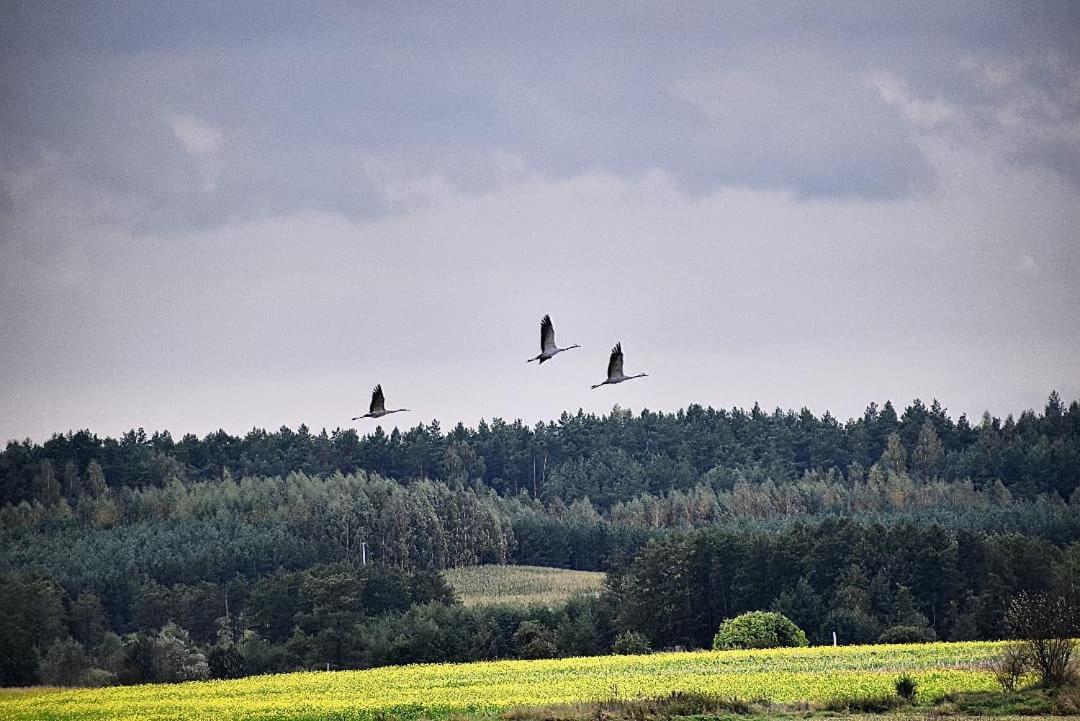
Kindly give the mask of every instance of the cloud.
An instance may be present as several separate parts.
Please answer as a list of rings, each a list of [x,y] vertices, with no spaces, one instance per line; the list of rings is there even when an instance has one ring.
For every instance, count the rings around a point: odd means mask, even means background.
[[[965,154],[942,156],[942,165],[960,169],[937,194],[868,202],[855,198],[803,198],[791,192],[736,188],[689,194],[672,175],[656,170],[633,177],[599,170],[558,179],[512,171],[500,185],[466,191],[449,184],[429,184],[424,165],[392,167],[384,192],[401,192],[397,211],[362,219],[330,210],[296,211],[230,221],[203,229],[131,233],[125,216],[101,217],[97,210],[114,201],[78,191],[62,164],[40,173],[17,203],[21,238],[52,238],[57,249],[46,255],[27,243],[14,262],[0,256],[0,282],[13,300],[0,308],[0,327],[9,341],[0,352],[0,405],[32,409],[0,427],[0,437],[89,425],[111,433],[136,424],[198,432],[300,423],[331,427],[353,414],[351,404],[378,381],[423,401],[421,418],[474,422],[481,416],[553,418],[566,409],[606,410],[614,396],[588,396],[587,384],[601,379],[607,350],[618,340],[654,384],[619,392],[622,405],[668,411],[694,401],[719,405],[784,404],[854,415],[871,399],[941,396],[955,409],[1008,411],[1042,398],[1051,386],[1071,395],[1069,361],[1080,349],[1075,279],[1047,272],[1034,284],[1015,272],[1020,257],[1061,257],[1064,267],[1080,262],[1072,233],[1080,213],[1053,174],[1013,168],[992,174]],[[535,353],[535,323],[544,312],[553,314],[562,339],[583,345],[582,355],[529,376],[523,360]],[[962,372],[969,355],[983,357],[977,374]],[[1047,349],[1031,372],[1031,346]],[[1031,218],[1057,218],[1033,228]]]
[[[629,389],[626,403],[667,409],[689,402],[808,405],[856,414],[869,398],[939,395],[972,412],[1041,400],[1049,387],[1079,395],[1068,360],[1080,354],[1076,269],[1080,267],[1080,57],[1075,10],[960,2],[912,10],[861,3],[785,5],[551,5],[529,15],[499,6],[406,13],[379,3],[342,4],[317,15],[293,5],[194,3],[163,16],[27,4],[0,28],[0,216],[0,406],[33,409],[0,429],[0,437],[88,424],[112,432],[134,423],[200,431],[292,422],[336,424],[341,398],[381,380],[429,399],[427,413],[446,419],[496,415],[547,418],[579,403],[600,411],[611,397],[562,395],[602,368],[608,347],[619,339],[654,384]],[[579,357],[524,376],[539,315],[553,314],[562,339],[586,346]],[[439,349],[439,373],[430,373],[431,348]],[[986,358],[972,374],[965,358]]]
[[[202,192],[211,192],[217,189],[218,180],[222,171],[220,152],[223,135],[222,131],[204,120],[192,114],[169,114],[168,123],[184,151],[196,161],[202,178],[201,188]]]
[[[873,74],[868,81],[875,88],[885,102],[900,109],[905,118],[920,128],[932,128],[946,124],[954,124],[960,120],[962,113],[957,107],[939,99],[927,99],[913,98],[903,80],[887,74]]]
[[[202,157],[210,155],[214,155],[218,152],[222,137],[221,131],[193,114],[169,114],[168,121],[170,126],[186,153],[193,157]]]

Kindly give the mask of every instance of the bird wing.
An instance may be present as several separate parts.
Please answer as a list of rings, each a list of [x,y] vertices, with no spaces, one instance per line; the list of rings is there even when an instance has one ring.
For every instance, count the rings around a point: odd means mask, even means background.
[[[553,324],[549,315],[545,315],[541,322],[541,352],[555,349],[555,341]]]
[[[609,379],[621,376],[623,373],[623,353],[620,342],[615,345],[612,350],[609,361],[607,373]]]
[[[381,384],[379,384],[374,388],[370,405],[369,412],[372,413],[385,410],[385,400]]]

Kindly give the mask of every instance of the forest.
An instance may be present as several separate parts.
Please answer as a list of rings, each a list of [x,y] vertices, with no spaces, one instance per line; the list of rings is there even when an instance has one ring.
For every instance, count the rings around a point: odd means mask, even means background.
[[[706,647],[722,620],[749,609],[780,609],[819,643],[837,633],[842,642],[999,638],[1007,600],[1023,589],[1077,598],[1080,571],[1080,406],[1051,393],[1044,410],[1006,418],[952,419],[939,404],[870,405],[861,417],[842,422],[827,413],[689,407],[676,413],[564,414],[558,421],[533,426],[496,420],[443,433],[436,421],[400,431],[254,429],[240,438],[221,431],[199,438],[133,430],[113,440],[85,430],[55,435],[44,442],[10,441],[0,457],[0,593],[9,612],[0,617],[0,684],[100,684],[231,676],[305,668],[362,668],[393,663],[610,653],[618,638],[634,634],[652,648]],[[437,571],[482,563],[515,563],[608,571],[605,593],[557,607],[463,608]]]

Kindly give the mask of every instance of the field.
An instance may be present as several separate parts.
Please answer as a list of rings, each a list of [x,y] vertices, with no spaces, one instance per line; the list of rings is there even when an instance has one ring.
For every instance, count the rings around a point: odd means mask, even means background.
[[[540,604],[550,606],[561,604],[574,595],[599,592],[605,574],[598,572],[580,571],[534,566],[483,565],[445,570],[444,575],[466,606],[502,604]]]
[[[893,693],[893,681],[903,671],[917,679],[919,699],[929,701],[951,692],[995,689],[994,679],[981,665],[997,651],[998,643],[968,642],[889,646],[863,646],[716,652],[666,653],[647,656],[611,656],[535,661],[511,661],[391,667],[362,671],[296,673],[235,680],[77,690],[43,690],[0,694],[0,718],[15,721],[32,719],[69,720],[104,719],[261,719],[290,720],[446,717],[455,712],[494,713],[510,708],[623,698],[657,697],[677,690],[704,692],[750,700],[766,698],[778,703],[815,702]]]

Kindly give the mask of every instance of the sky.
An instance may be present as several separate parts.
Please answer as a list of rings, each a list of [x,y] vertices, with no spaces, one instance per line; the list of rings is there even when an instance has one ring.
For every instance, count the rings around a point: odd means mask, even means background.
[[[826,410],[845,420],[874,402],[939,399],[954,417],[1039,410],[1054,388],[1068,401],[1080,395],[1080,5],[1071,2],[767,3],[518,3],[30,2],[0,1],[0,442],[84,428],[112,436],[135,427],[195,433],[289,427],[374,429],[374,422],[348,420],[366,410],[372,386],[382,383],[389,406],[414,409],[386,420],[399,423],[556,419],[563,411],[674,410],[690,405]],[[550,312],[559,345],[581,345],[538,368],[539,318]],[[616,341],[623,345],[626,371],[649,377],[596,390]]]

